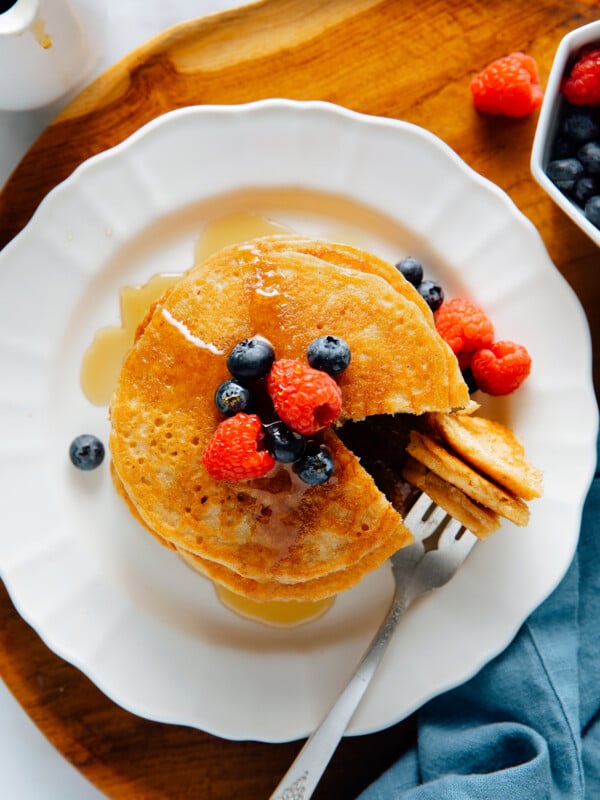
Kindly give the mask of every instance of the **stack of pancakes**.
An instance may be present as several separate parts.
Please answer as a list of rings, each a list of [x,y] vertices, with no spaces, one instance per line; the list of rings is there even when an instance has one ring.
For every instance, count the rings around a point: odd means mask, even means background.
[[[191,270],[150,309],[125,360],[111,404],[112,473],[116,487],[134,515],[157,539],[202,573],[236,593],[257,600],[319,600],[349,588],[412,539],[399,514],[333,427],[321,435],[335,459],[335,473],[327,483],[317,486],[303,485],[288,466],[278,466],[265,478],[238,482],[216,481],[206,471],[200,458],[221,417],[213,402],[215,388],[228,377],[226,355],[240,340],[260,334],[272,343],[277,357],[305,360],[308,343],[326,333],[344,338],[351,348],[352,362],[338,379],[344,404],[339,424],[380,415],[444,414],[469,406],[468,391],[454,355],[435,330],[433,315],[418,293],[393,266],[353,247],[291,236],[275,236],[225,248]]]

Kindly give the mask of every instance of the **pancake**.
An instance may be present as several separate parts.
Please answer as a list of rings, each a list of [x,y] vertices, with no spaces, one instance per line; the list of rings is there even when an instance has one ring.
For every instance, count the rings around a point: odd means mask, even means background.
[[[309,599],[313,602],[327,598],[353,587],[368,573],[380,566],[395,552],[390,543],[384,543],[347,567],[308,581],[286,584],[274,580],[258,581],[243,577],[221,564],[205,559],[181,549],[177,551],[180,557],[193,568],[200,573],[237,594],[259,602],[268,601],[287,601],[294,600],[301,601]]]
[[[459,489],[470,498],[486,508],[520,526],[526,526],[529,520],[529,508],[524,501],[482,475],[467,463],[429,435],[413,430],[407,448],[408,453],[415,459],[445,481]]]
[[[242,245],[263,257],[273,252],[284,253],[301,253],[312,256],[329,264],[350,268],[376,275],[382,278],[404,297],[417,305],[430,325],[434,326],[433,314],[424,299],[411,283],[391,264],[370,253],[347,244],[305,237],[298,235],[276,234],[257,238]],[[206,262],[197,266],[196,270],[205,268]]]
[[[269,247],[257,239],[250,243],[226,248],[191,271],[155,305],[140,328],[140,335],[155,315],[157,307],[173,325],[192,319],[186,333],[225,355],[239,340],[259,333],[273,343],[278,358],[305,358],[306,348],[313,339],[328,332],[346,339],[354,355],[351,368],[338,378],[344,395],[343,421],[380,413],[402,413],[421,414],[427,411],[445,411],[469,405],[469,394],[455,357],[435,329],[431,312],[423,313],[421,297],[393,267],[389,267],[399,286],[404,284],[406,296],[397,291],[382,277],[367,269],[369,255],[365,255],[363,271],[334,265],[306,253]],[[211,310],[203,319],[194,318],[203,307]],[[340,258],[339,244],[331,247]],[[223,358],[221,374],[226,376]],[[353,250],[356,262],[359,251]]]
[[[500,520],[497,514],[472,500],[462,491],[430,470],[414,459],[409,457],[406,461],[403,470],[403,476],[409,483],[427,493],[437,504],[479,538],[484,539],[500,527]]]
[[[308,598],[312,601],[324,599],[352,587],[366,574],[379,566],[400,547],[413,541],[412,534],[410,540],[400,544],[392,538],[377,546],[355,563],[351,564],[345,569],[337,570],[323,576],[308,581],[285,584],[275,580],[267,580],[257,581],[240,575],[222,564],[204,558],[176,546],[161,537],[145,524],[138,511],[127,494],[112,464],[111,473],[116,490],[128,507],[133,517],[165,547],[175,551],[187,564],[206,577],[224,586],[237,594],[256,601],[273,601],[304,600]]]
[[[256,480],[233,483],[208,479],[202,491],[197,491],[194,481],[185,495],[185,482],[178,490],[183,501],[192,504],[184,508],[178,528],[168,528],[160,518],[157,524],[151,510],[139,502],[130,487],[125,485],[115,465],[117,488],[139,520],[158,538],[173,548],[195,553],[229,568],[245,578],[293,583],[304,581],[344,568],[387,542],[391,552],[413,541],[413,537],[403,524],[400,516],[378,491],[371,477],[335,436],[325,434],[325,440],[334,455],[336,466],[335,478],[322,487],[309,487],[298,480],[288,468],[281,467],[271,476]],[[206,509],[205,519],[197,518]]]
[[[542,473],[525,459],[524,447],[511,430],[501,423],[478,416],[468,416],[464,414],[430,414],[428,418],[428,426],[438,434],[453,450],[457,452],[474,467],[494,481],[525,500],[529,500],[542,496]]]
[[[426,302],[413,285],[391,264],[371,254],[350,245],[288,234],[279,234],[257,238],[242,246],[262,258],[273,252],[282,253],[300,253],[312,256],[320,261],[368,273],[382,278],[405,299],[416,305],[431,328],[435,330],[435,324],[433,314]],[[446,366],[460,383],[459,369],[456,358],[450,347],[442,340],[441,345],[445,352]],[[197,265],[196,270],[210,268],[210,262]],[[458,407],[462,408],[469,399],[464,394]],[[319,268],[318,262],[311,262]]]
[[[330,429],[322,437],[334,455],[335,474],[325,485],[309,486],[300,482],[289,467],[279,467],[263,479],[237,482],[213,480],[202,465],[201,456],[221,417],[213,403],[214,390],[227,377],[226,356],[239,340],[259,334],[273,343],[277,358],[305,358],[307,346],[315,337],[329,333],[345,338],[353,352],[350,367],[339,377],[343,406],[341,420],[359,420],[374,414],[445,412],[468,404],[468,392],[457,365],[409,284],[401,291],[371,268],[372,258],[353,249],[347,260],[362,269],[342,265],[343,247],[303,241],[304,252],[290,249],[288,244],[251,243],[223,249],[186,275],[150,309],[126,358],[110,407],[112,428],[110,440],[115,484],[136,517],[159,539],[205,572],[240,594],[267,599],[318,599],[350,587],[398,548],[412,542],[412,535],[355,456]],[[317,254],[333,250],[340,264],[321,259]]]

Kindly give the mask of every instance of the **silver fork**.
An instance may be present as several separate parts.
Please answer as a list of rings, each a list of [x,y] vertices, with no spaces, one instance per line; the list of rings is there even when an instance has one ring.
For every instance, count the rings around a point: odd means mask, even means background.
[[[311,735],[271,796],[269,800],[307,800],[311,797],[352,718],[403,614],[415,598],[448,582],[470,552],[477,538],[432,501],[427,494],[422,493],[404,519],[415,538],[415,543],[396,552],[390,559],[395,582],[395,592],[393,602],[389,611],[347,685],[315,731]]]

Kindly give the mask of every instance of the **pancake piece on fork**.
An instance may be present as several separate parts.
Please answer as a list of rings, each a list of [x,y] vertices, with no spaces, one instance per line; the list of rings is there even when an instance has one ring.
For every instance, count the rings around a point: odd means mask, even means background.
[[[403,475],[411,484],[429,493],[436,502],[482,539],[500,526],[502,517],[519,526],[528,525],[530,514],[527,502],[542,495],[542,472],[526,460],[524,447],[511,430],[501,423],[468,413],[437,413],[425,414],[418,430],[411,430],[407,452],[411,455],[404,466]]]

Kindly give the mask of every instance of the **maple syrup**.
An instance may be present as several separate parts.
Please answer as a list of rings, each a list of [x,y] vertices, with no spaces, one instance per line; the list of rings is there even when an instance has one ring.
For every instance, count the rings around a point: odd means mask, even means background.
[[[38,18],[31,24],[30,29],[34,37],[40,46],[44,49],[48,49],[53,46],[53,42],[51,38],[46,32],[45,23],[42,19]]]
[[[155,276],[142,286],[125,286],[120,291],[120,307],[121,325],[105,327],[97,331],[90,346],[84,355],[81,366],[80,379],[83,392],[89,401],[96,405],[107,405],[115,388],[124,358],[133,343],[136,330],[152,303],[156,301],[166,289],[173,285],[181,278],[181,274],[170,274],[164,273]]]
[[[215,590],[218,598],[228,609],[248,619],[276,627],[291,627],[303,624],[317,619],[330,609],[334,602],[334,598],[328,598],[318,601],[254,601],[236,594],[225,587],[215,584]]]
[[[209,223],[198,240],[195,250],[195,264],[199,264],[211,255],[226,246],[236,244],[263,236],[290,233],[290,229],[258,215],[240,212],[225,216]]]

